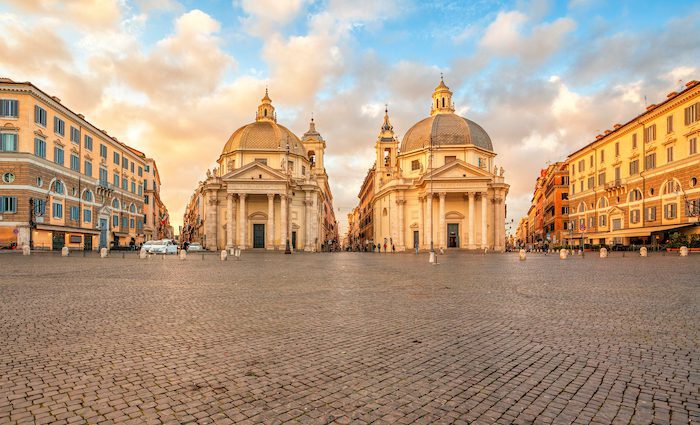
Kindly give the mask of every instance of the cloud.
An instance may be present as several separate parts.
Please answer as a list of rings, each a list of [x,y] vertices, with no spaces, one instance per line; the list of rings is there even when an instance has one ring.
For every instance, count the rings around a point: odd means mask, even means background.
[[[279,27],[285,25],[294,19],[302,10],[307,0],[288,0],[284,1],[274,0],[242,0],[239,2],[234,2],[234,4],[240,6],[246,15],[240,19],[243,28],[250,34],[262,37],[274,31]]]
[[[7,4],[21,11],[37,15],[46,16],[50,16],[59,19],[66,19],[76,25],[97,29],[114,25],[119,22],[122,13],[119,0],[87,0],[73,1],[51,0],[6,0]]]

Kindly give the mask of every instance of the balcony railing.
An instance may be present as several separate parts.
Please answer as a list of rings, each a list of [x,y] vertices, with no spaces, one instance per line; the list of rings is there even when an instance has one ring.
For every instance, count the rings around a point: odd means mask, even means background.
[[[619,188],[623,186],[623,183],[621,179],[616,179],[610,182],[606,183],[605,184],[605,188],[606,190],[610,189],[614,189]]]

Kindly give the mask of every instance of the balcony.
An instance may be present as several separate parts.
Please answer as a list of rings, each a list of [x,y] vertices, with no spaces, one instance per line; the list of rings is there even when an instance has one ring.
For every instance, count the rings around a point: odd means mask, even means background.
[[[616,179],[612,181],[605,183],[605,190],[612,190],[621,188],[625,187],[621,179]]]

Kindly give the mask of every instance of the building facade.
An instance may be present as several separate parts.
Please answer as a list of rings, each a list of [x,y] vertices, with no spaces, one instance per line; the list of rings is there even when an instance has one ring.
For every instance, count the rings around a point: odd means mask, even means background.
[[[387,110],[375,146],[376,157],[371,182],[372,236],[374,242],[400,251],[417,247],[424,250],[433,248],[492,249],[503,252],[505,245],[505,201],[509,186],[504,182],[503,169],[498,170],[494,164],[495,153],[489,136],[478,124],[455,114],[451,92],[441,79],[432,96],[430,116],[418,122],[407,131],[400,145],[394,134]]]
[[[332,198],[324,165],[325,141],[316,130],[313,118],[309,129],[300,139],[284,126],[278,124],[274,107],[267,90],[256,113],[256,121],[240,128],[233,133],[225,145],[213,171],[207,171],[206,181],[200,182],[188,204],[184,217],[183,241],[199,242],[209,250],[231,249],[237,247],[244,249],[256,248],[272,250],[284,250],[287,243],[295,250],[319,251],[328,246],[329,241],[338,241],[337,225],[333,211]]]
[[[60,99],[47,94],[29,82],[18,83],[8,79],[0,79],[0,86],[0,225],[0,246],[22,246],[26,244],[35,249],[60,249],[65,246],[74,249],[96,250],[101,247],[122,247],[141,244],[145,239],[144,218],[144,172],[147,162],[144,154],[120,142],[61,103]]]
[[[545,245],[561,245],[564,241],[564,236],[568,231],[568,215],[569,211],[568,200],[569,179],[567,162],[557,162],[541,170],[536,181],[530,208],[527,217],[522,218],[519,227],[523,225],[523,238],[518,237],[518,242],[531,247],[537,247]]]
[[[569,198],[571,234],[567,236],[573,244],[605,244],[609,245],[654,244],[666,242],[672,232],[699,234],[698,217],[700,210],[700,156],[698,152],[700,133],[700,84],[696,81],[687,83],[682,91],[669,93],[666,100],[657,105],[650,105],[645,112],[624,124],[615,124],[613,128],[596,137],[594,141],[570,155],[567,160],[570,178]]]

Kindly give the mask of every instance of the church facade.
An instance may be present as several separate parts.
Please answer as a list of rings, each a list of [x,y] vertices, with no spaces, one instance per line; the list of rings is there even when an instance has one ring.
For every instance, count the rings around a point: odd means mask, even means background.
[[[480,249],[503,251],[505,247],[505,202],[509,187],[504,180],[504,171],[493,163],[496,155],[489,135],[478,124],[455,114],[451,91],[442,80],[433,92],[430,116],[413,125],[406,133],[400,144],[394,133],[387,110],[375,145],[376,155],[375,165],[370,171],[373,175],[372,224],[373,244],[387,245],[387,249],[401,251],[418,247],[422,250],[443,248]]]
[[[287,242],[292,250],[319,251],[337,242],[337,224],[333,211],[333,201],[324,164],[325,141],[318,132],[312,118],[309,129],[301,139],[284,126],[278,124],[274,106],[267,92],[258,107],[255,121],[236,130],[227,141],[213,171],[207,170],[206,180],[199,183],[186,209],[183,226],[183,241],[199,242],[208,250],[260,248],[270,250],[285,250]]]

